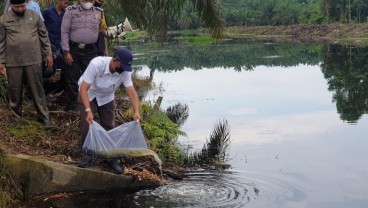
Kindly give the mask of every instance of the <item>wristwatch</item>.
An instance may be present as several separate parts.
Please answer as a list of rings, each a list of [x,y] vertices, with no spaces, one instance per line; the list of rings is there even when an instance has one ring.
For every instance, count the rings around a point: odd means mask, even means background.
[[[65,55],[70,52],[67,50],[63,50],[63,54]]]
[[[85,111],[86,112],[90,112],[92,110],[90,108],[86,108]]]

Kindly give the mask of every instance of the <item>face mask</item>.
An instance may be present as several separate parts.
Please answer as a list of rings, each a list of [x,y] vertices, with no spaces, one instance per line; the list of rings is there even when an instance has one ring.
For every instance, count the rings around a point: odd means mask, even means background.
[[[23,17],[25,13],[25,11],[21,12],[19,12],[12,10],[14,14],[20,17]]]
[[[93,5],[91,2],[82,2],[82,7],[87,10],[91,9]]]
[[[123,68],[115,68],[115,71],[120,74],[123,73],[124,69],[123,71]]]
[[[123,68],[119,67],[115,67],[115,72],[116,72],[120,74],[124,71]],[[120,61],[117,60],[113,60],[118,62]]]

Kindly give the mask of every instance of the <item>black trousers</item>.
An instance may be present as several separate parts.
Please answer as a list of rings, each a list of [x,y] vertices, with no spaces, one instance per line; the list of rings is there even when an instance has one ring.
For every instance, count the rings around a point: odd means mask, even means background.
[[[71,54],[73,59],[72,65],[65,64],[65,69],[64,73],[65,77],[65,84],[64,97],[66,106],[77,106],[78,90],[78,81],[79,79],[86,69],[91,60],[96,57],[97,49],[95,44],[92,44],[87,47],[83,49],[80,48],[76,45],[72,45],[70,49]]]
[[[39,118],[44,119],[49,119],[49,113],[46,102],[45,95],[42,83],[42,67],[40,63],[35,65],[14,67],[8,67],[6,73],[7,71],[8,82],[9,104],[12,111],[14,117],[20,118],[22,116],[23,84],[27,82],[31,92],[33,102]]]
[[[115,100],[112,101],[104,105],[100,106],[97,105],[97,102],[95,97],[90,103],[90,107],[93,114],[97,113],[99,120],[101,126],[107,131],[113,129],[115,126],[115,115],[116,105],[117,107]],[[88,133],[90,124],[86,122],[87,113],[85,112],[85,108],[79,97],[80,121],[81,142],[81,146],[83,146],[85,140]],[[94,120],[96,120],[96,117],[94,117]]]

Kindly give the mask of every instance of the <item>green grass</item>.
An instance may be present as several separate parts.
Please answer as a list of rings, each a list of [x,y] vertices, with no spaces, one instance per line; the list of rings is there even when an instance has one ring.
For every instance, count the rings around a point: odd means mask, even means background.
[[[137,40],[148,35],[147,34],[145,31],[134,31],[132,32],[127,32],[124,37],[125,37],[125,40]]]
[[[16,127],[11,127],[9,128],[9,132],[15,137],[24,141],[29,145],[34,146],[38,143],[42,141],[43,142],[49,137],[50,131],[51,131],[53,127],[46,127],[35,121],[29,121],[25,119],[20,119],[19,121],[19,125]]]
[[[194,37],[179,37],[176,39],[184,41],[192,45],[206,45],[211,44],[215,42],[215,39],[209,36],[203,36],[197,37],[198,36]]]
[[[186,29],[188,30],[182,30],[181,29],[180,34],[185,35],[193,35],[198,34],[198,31],[196,30],[192,30]]]

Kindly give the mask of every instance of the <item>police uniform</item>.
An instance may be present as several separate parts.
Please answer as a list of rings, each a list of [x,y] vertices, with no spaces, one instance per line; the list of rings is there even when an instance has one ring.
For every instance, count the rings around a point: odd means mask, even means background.
[[[65,64],[65,89],[64,93],[66,104],[66,110],[75,110],[78,94],[78,85],[77,83],[81,75],[85,70],[91,60],[96,57],[97,49],[96,44],[98,37],[99,29],[102,19],[102,14],[103,10],[101,8],[93,7],[89,10],[85,10],[79,5],[68,6],[64,15],[61,27],[61,44],[64,56],[65,54],[70,53],[73,59],[72,65]]]

